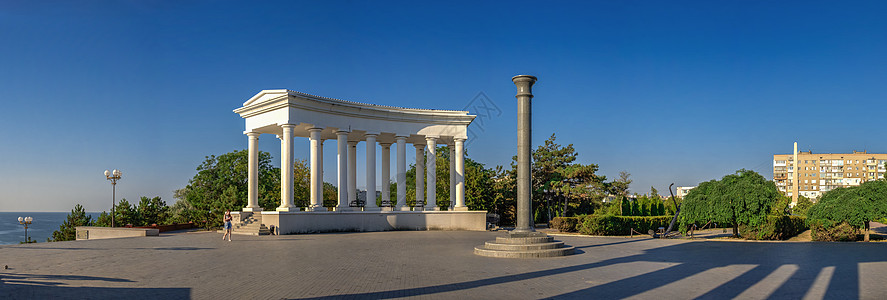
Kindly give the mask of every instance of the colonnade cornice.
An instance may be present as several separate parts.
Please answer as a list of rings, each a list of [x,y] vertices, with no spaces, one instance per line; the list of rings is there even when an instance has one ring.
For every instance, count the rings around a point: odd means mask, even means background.
[[[247,101],[244,107],[233,110],[243,118],[247,118],[284,108],[295,108],[315,112],[349,117],[353,117],[411,123],[442,124],[467,125],[471,123],[475,117],[467,111],[418,109],[403,108],[371,104],[366,104],[317,96],[312,98],[288,96],[282,95],[256,103]],[[336,109],[335,106],[343,106],[347,109]],[[349,112],[355,109],[359,112]]]

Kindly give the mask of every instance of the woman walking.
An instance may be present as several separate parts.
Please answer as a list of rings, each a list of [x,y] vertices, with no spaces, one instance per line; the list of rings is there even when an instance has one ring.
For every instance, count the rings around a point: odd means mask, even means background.
[[[230,210],[226,210],[225,214],[224,215],[224,224],[225,234],[224,234],[222,239],[224,240],[227,238],[228,241],[231,241],[232,227],[232,219],[233,219],[231,215]]]

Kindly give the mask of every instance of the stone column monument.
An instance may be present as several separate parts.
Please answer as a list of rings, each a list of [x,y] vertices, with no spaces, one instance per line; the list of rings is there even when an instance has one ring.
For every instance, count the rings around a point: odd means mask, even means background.
[[[531,156],[532,147],[531,140],[531,117],[532,105],[531,101],[533,97],[532,91],[532,87],[538,78],[528,75],[513,76],[512,80],[518,89],[516,94],[517,102],[517,176],[517,223],[515,229],[510,233],[517,234],[535,232],[532,217],[532,207]]]
[[[532,149],[531,138],[531,100],[533,96],[531,88],[536,81],[536,77],[528,75],[519,75],[511,78],[517,89],[518,110],[517,123],[517,155],[518,159],[517,168],[517,203],[516,228],[503,237],[497,237],[495,241],[486,242],[485,245],[476,247],[474,253],[482,256],[512,258],[528,258],[551,257],[570,255],[574,253],[574,247],[565,246],[563,242],[553,240],[553,238],[542,232],[535,231],[532,216],[532,200],[531,153]]]

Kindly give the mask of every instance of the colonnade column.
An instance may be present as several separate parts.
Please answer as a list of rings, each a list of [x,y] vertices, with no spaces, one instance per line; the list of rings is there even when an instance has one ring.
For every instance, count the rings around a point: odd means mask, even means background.
[[[426,137],[427,149],[426,163],[427,167],[426,174],[427,172],[427,203],[424,210],[437,210],[436,195],[436,137]]]
[[[366,134],[366,163],[366,198],[365,209],[377,209],[378,207],[376,203],[376,157],[375,153],[376,147],[376,140],[377,134]]]
[[[456,190],[455,181],[456,176],[455,171],[455,145],[453,143],[449,144],[448,143],[449,155],[449,208],[448,210],[452,211],[455,206],[455,188]]]
[[[396,187],[397,205],[396,203],[397,210],[408,210],[409,208],[406,204],[406,161],[405,163],[406,140],[406,136],[397,136],[396,139],[397,146],[396,171]]]
[[[248,146],[248,205],[241,210],[245,212],[258,212],[263,210],[258,204],[258,138],[261,133],[255,132],[246,133],[249,141]]]
[[[460,138],[456,138],[454,148],[455,171],[456,175],[455,179],[456,183],[455,194],[455,205],[454,210],[458,210],[462,211],[469,210],[465,204],[465,188],[464,177],[465,173],[464,166],[464,143],[465,139]]]
[[[310,143],[310,205],[308,210],[315,211],[324,210],[322,198],[323,189],[322,188],[323,179],[322,170],[322,151],[321,128],[308,128]]]
[[[281,141],[282,145],[281,150],[281,185],[280,183],[281,193],[280,206],[275,210],[280,211],[290,211],[294,210],[293,197],[294,182],[293,177],[294,168],[293,167],[294,160],[293,153],[293,130],[295,126],[294,124],[281,124],[282,132],[282,137]]]
[[[340,130],[336,132],[337,138],[337,160],[338,172],[337,176],[338,196],[338,204],[336,208],[337,211],[341,211],[350,210],[348,197],[348,188],[349,184],[348,179],[348,175],[350,171],[348,167],[349,160],[348,159],[348,144],[347,139],[349,131]]]
[[[347,169],[348,175],[348,182],[347,189],[349,205],[350,207],[350,202],[357,200],[356,183],[356,141],[350,141],[347,143],[348,147],[348,165]]]
[[[416,181],[415,202],[417,206],[424,203],[424,180],[422,179],[422,175],[425,174],[424,159],[424,153],[425,145],[419,144],[414,144],[416,156],[416,177],[415,175]]]
[[[382,150],[381,159],[381,199],[383,203],[387,202],[389,206],[391,206],[390,201],[391,201],[390,196],[390,149],[391,143],[381,143],[380,145]]]

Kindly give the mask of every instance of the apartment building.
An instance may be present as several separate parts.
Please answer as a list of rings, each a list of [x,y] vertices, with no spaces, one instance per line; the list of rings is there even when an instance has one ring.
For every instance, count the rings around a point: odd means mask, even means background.
[[[887,154],[873,154],[866,151],[854,151],[850,153],[812,153],[812,151],[799,151],[795,142],[793,154],[777,154],[773,156],[773,179],[779,189],[783,194],[792,197],[792,205],[797,204],[798,194],[813,199],[817,198],[827,191],[841,187],[857,186],[864,182],[884,178],[887,159]]]

